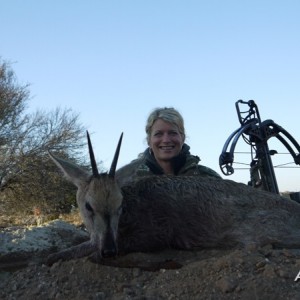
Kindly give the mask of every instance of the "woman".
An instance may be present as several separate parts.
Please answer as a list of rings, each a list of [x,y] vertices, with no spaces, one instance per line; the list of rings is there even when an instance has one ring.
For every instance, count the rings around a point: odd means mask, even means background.
[[[184,121],[180,113],[173,108],[166,108],[157,108],[149,115],[146,126],[147,142],[149,146],[137,159],[119,169],[116,174],[118,181],[122,185],[141,177],[151,175],[189,175],[208,176],[221,179],[221,176],[211,169],[198,164],[200,160],[198,156],[191,155],[189,151],[190,147],[185,142],[185,134]]]

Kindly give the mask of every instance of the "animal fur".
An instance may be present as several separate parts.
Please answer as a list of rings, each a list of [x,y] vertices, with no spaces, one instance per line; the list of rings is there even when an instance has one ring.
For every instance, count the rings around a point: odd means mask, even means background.
[[[183,249],[208,248],[214,247],[223,248],[245,247],[249,245],[262,246],[269,244],[279,247],[300,247],[300,204],[291,200],[272,193],[258,190],[244,184],[233,181],[195,176],[158,176],[146,177],[125,186],[119,186],[119,182],[127,182],[115,171],[122,138],[121,135],[109,174],[99,174],[97,168],[89,136],[87,133],[93,175],[78,166],[54,156],[50,153],[51,158],[63,172],[67,179],[77,186],[77,203],[84,223],[90,235],[90,241],[81,244],[50,255],[47,261],[50,265],[60,259],[64,260],[81,257],[95,253],[101,257],[116,256],[118,252],[153,251],[169,248]]]
[[[255,190],[254,188],[228,180],[208,179],[191,176],[156,176],[144,178],[132,184],[119,189],[114,180],[106,175],[102,175],[98,178],[92,178],[80,188],[77,197],[78,203],[83,220],[90,233],[91,241],[50,256],[49,260],[50,264],[59,259],[69,259],[84,256],[96,251],[103,256],[115,255],[119,252],[127,252],[140,251],[145,252],[173,248],[182,249],[209,248],[213,247],[224,248],[244,247],[250,244],[261,246],[269,244],[279,247],[300,247],[300,205],[292,200],[267,192]],[[86,202],[93,207],[93,215],[86,207]]]

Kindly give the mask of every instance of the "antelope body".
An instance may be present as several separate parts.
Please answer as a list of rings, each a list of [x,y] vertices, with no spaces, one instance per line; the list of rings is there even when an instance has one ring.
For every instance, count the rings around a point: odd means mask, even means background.
[[[77,166],[50,155],[55,163],[61,168],[68,179],[78,187],[77,198],[78,206],[86,227],[90,234],[90,240],[77,246],[50,255],[47,262],[51,264],[60,259],[65,260],[88,255],[95,252],[104,257],[117,255],[117,252],[152,251],[168,248],[187,249],[215,247],[229,248],[253,244],[259,246],[270,244],[280,247],[300,247],[300,204],[291,200],[269,192],[260,191],[246,185],[229,180],[213,179],[207,179],[195,176],[158,176],[146,177],[126,186],[118,187],[115,171],[117,157],[120,149],[120,140],[112,166],[108,174],[98,174],[90,141],[88,136],[93,172],[93,176]]]

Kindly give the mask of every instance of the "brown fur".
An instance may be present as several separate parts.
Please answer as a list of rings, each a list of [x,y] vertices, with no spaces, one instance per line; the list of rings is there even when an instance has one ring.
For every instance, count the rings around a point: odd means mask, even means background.
[[[105,174],[98,176],[91,176],[76,166],[52,156],[53,160],[64,172],[68,179],[78,187],[77,200],[81,215],[91,237],[90,241],[58,253],[50,255],[48,259],[48,265],[60,259],[69,259],[88,255],[95,251],[101,256],[111,256],[117,254],[117,249],[121,252],[144,251],[153,251],[168,248],[188,249],[214,247],[230,248],[244,246],[251,244],[258,246],[269,244],[281,247],[300,247],[300,204],[293,201],[268,192],[260,191],[246,185],[228,180],[214,179],[207,179],[195,176],[159,176],[147,177],[129,185],[119,188],[114,179]],[[122,204],[122,215],[120,208]]]
[[[275,245],[288,247],[293,246],[300,247],[300,205],[293,201],[268,192],[258,191],[251,187],[228,180],[206,179],[192,176],[180,177],[156,177],[142,179],[133,186],[123,187],[123,204],[125,210],[120,219],[119,228],[119,248],[126,251],[148,251],[167,247],[185,249],[215,247],[224,247],[228,248],[253,244],[260,246],[271,243]]]

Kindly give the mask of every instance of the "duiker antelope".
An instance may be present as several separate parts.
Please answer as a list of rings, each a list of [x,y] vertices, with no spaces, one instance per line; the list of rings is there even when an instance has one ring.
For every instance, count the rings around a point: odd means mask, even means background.
[[[118,173],[115,172],[122,138],[121,136],[109,173],[99,174],[97,168],[89,135],[87,133],[92,169],[92,175],[73,164],[51,155],[52,159],[62,170],[68,179],[78,187],[77,198],[78,206],[86,227],[90,234],[90,241],[49,256],[48,265],[60,259],[64,260],[88,255],[96,251],[101,257],[116,255],[118,250],[122,252],[143,251],[153,251],[167,248],[188,249],[214,247],[227,247],[245,246],[252,244],[259,246],[270,244],[280,247],[300,247],[300,204],[272,193],[257,190],[243,184],[228,180],[216,179],[209,179],[193,176],[160,176],[146,177],[126,186],[119,187],[116,180]]]

